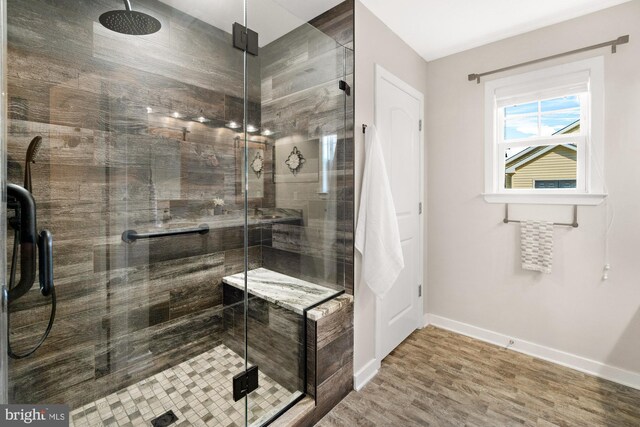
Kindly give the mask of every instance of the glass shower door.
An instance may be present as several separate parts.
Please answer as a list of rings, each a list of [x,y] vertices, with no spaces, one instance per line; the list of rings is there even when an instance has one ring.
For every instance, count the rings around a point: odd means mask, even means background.
[[[318,28],[326,16],[299,16],[283,7],[276,1],[248,0],[248,27],[259,33],[259,55],[248,57],[247,80],[250,89],[248,94],[247,137],[240,146],[245,152],[245,174],[249,239],[247,274],[248,306],[247,329],[248,365],[259,367],[259,388],[248,396],[248,423],[258,425],[282,412],[306,395],[315,398],[315,331],[307,317],[308,310],[344,291],[345,257],[345,202],[346,126],[346,106],[348,85],[346,48]]]
[[[29,405],[68,404],[73,426],[142,425],[157,420],[185,425],[246,425],[247,418],[246,398],[234,399],[234,377],[246,370],[247,294],[244,281],[230,286],[231,276],[242,274],[255,258],[256,235],[247,225],[244,173],[247,155],[239,148],[246,140],[250,122],[246,113],[253,86],[247,86],[246,67],[252,60],[233,44],[233,23],[245,24],[245,5],[242,0],[208,1],[103,0],[96,1],[0,0],[3,11],[2,29],[8,33],[2,47],[6,65],[2,70],[8,107],[0,119],[8,134],[2,140],[2,174],[9,183],[28,188],[38,213],[29,217],[26,207],[9,199],[4,244],[10,266],[3,287],[13,289],[34,271],[33,287],[22,295],[9,299],[0,322],[0,369],[7,380],[0,393],[7,403]],[[45,270],[48,258],[28,259],[26,232],[14,233],[29,218],[35,219],[36,240],[43,242],[32,255],[47,254],[47,246],[38,234],[46,228],[53,235],[52,256],[56,311],[49,336],[31,355],[50,323],[53,295],[42,296],[37,272]],[[17,257],[12,255],[17,235]]]

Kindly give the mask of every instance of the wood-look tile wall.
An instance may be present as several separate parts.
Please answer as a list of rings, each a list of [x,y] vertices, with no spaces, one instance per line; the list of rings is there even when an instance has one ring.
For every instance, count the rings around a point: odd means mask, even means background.
[[[149,230],[157,226],[193,226],[216,221],[213,198],[222,198],[230,217],[244,208],[236,193],[237,163],[236,133],[223,125],[230,120],[242,123],[243,64],[242,53],[232,47],[230,34],[178,12],[157,1],[137,0],[135,7],[161,20],[164,29],[155,35],[138,37],[115,34],[96,23],[102,12],[123,7],[121,0],[80,1],[8,0],[9,182],[21,183],[26,148],[35,135],[43,136],[43,145],[32,168],[34,196],[38,205],[38,226],[50,229],[54,236],[54,259],[58,309],[52,333],[34,356],[10,364],[11,402],[67,403],[74,407],[101,397],[208,350],[223,340],[222,277],[243,270],[243,230],[240,226],[214,229],[208,233],[124,244],[119,236],[127,229]],[[40,296],[35,286],[30,294],[11,304],[11,342],[17,353],[31,347],[46,328],[51,301]],[[250,266],[261,266],[262,227],[253,227],[250,234]],[[256,83],[250,89],[250,123],[260,127],[260,86]],[[251,201],[262,207],[275,207],[272,178],[264,174],[265,197]],[[259,59],[250,57],[250,83],[259,81]],[[203,116],[210,121],[202,124],[192,119]],[[183,118],[170,117],[177,111]]]
[[[251,365],[257,365],[260,371],[278,383],[290,392],[304,391],[305,366],[304,359],[305,355],[304,348],[304,317],[290,310],[263,299],[251,295],[248,300],[247,321],[247,335],[246,339],[248,360]],[[241,355],[245,355],[244,314],[244,307],[242,303],[244,296],[244,292],[232,286],[225,284],[223,288],[224,310],[224,332],[223,342],[228,348]]]
[[[320,140],[327,135],[338,135],[334,161],[327,172],[330,190],[321,194],[322,169],[317,180],[291,180],[275,183],[276,206],[303,210],[303,225],[274,226],[271,246],[263,248],[263,262],[265,267],[291,276],[345,290],[353,295],[353,199],[354,195],[353,98],[353,1],[348,0],[261,49],[262,121],[264,127],[274,131],[276,158],[286,158],[294,143],[303,151],[313,149],[307,141]],[[352,96],[346,96],[339,88],[339,80],[346,80],[352,88]]]
[[[300,427],[307,427],[312,426],[317,422],[353,390],[353,299],[348,295],[343,295],[336,298],[341,300],[341,307],[336,311],[316,321],[308,320],[307,325],[307,398],[275,422],[273,426]],[[313,404],[308,404],[311,398]]]

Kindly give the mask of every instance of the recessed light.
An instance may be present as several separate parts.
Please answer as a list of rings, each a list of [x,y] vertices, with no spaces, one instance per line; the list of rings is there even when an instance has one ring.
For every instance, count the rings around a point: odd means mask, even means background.
[[[233,129],[236,129],[241,127],[242,126],[234,121],[231,121],[226,124],[226,127]]]
[[[206,123],[211,121],[203,116],[199,116],[199,117],[192,119],[200,123]]]
[[[153,113],[153,109],[150,107],[146,107],[147,113],[149,114]]]
[[[262,135],[265,136],[270,136],[274,134],[274,132],[268,129],[266,129],[262,131]]]
[[[247,126],[247,132],[252,133],[257,132],[259,129],[254,126],[250,124],[248,125]]]
[[[181,117],[180,113],[177,112],[173,112],[172,117],[176,118],[176,119]]]

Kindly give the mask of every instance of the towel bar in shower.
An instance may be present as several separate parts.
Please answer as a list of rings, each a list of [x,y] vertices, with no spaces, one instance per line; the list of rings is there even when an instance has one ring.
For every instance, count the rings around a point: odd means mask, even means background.
[[[122,235],[122,240],[127,243],[131,243],[137,240],[142,239],[150,239],[162,237],[174,236],[192,234],[207,234],[209,231],[209,226],[206,224],[200,224],[197,228],[185,229],[163,230],[164,231],[145,233],[139,233],[134,230],[126,230]]]
[[[577,205],[573,205],[573,219],[572,223],[553,223],[553,225],[562,226],[569,226],[574,228],[578,228],[579,225],[577,219]],[[520,223],[523,221],[509,219],[509,205],[505,203],[505,216],[503,220],[504,223]]]

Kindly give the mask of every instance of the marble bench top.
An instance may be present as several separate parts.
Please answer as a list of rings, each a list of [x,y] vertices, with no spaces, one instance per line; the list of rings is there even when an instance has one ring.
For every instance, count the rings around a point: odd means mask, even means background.
[[[302,315],[304,314],[304,310],[326,299],[339,294],[339,291],[302,280],[263,268],[259,268],[248,271],[247,279],[247,285],[249,293]],[[244,273],[239,273],[234,275],[224,277],[222,282],[239,289],[244,290]]]
[[[338,296],[312,309],[307,311],[307,318],[314,321],[317,321],[324,317],[343,309],[346,306],[353,303],[353,296],[345,293]]]

